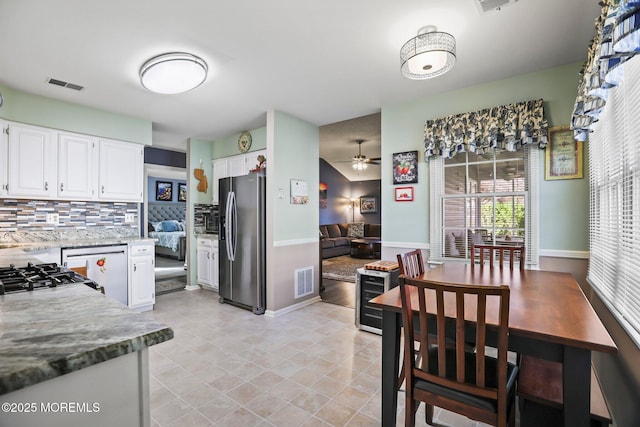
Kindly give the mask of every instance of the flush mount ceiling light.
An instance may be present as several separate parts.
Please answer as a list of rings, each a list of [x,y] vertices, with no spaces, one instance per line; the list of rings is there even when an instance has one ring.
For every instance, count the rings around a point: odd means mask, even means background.
[[[404,76],[410,79],[418,80],[427,79],[439,76],[447,72],[455,65],[456,59],[456,50],[455,39],[451,34],[443,32],[438,32],[436,27],[430,25],[421,28],[418,32],[417,36],[406,42],[402,47],[400,52],[401,64],[401,71]]]
[[[151,91],[162,94],[177,94],[191,90],[199,86],[206,80],[208,69],[206,62],[202,59],[194,55],[187,53],[166,53],[150,59],[140,69],[140,76],[141,84],[146,88]]]

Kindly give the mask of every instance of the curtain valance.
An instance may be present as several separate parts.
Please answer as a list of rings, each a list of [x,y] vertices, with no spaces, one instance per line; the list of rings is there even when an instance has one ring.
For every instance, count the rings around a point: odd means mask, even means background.
[[[601,13],[596,22],[596,34],[588,50],[587,60],[580,73],[581,77],[571,123],[576,140],[584,141],[591,129],[592,124],[597,121],[607,101],[610,89],[622,82],[623,64],[640,51],[640,4],[640,0],[603,0]]]
[[[540,99],[494,107],[477,111],[454,115],[427,121],[424,128],[425,159],[440,155],[445,158],[452,158],[457,152],[469,151],[480,155],[491,149],[497,148],[509,151],[517,151],[525,144],[538,144],[540,148],[546,147],[548,124],[544,117],[543,100]]]

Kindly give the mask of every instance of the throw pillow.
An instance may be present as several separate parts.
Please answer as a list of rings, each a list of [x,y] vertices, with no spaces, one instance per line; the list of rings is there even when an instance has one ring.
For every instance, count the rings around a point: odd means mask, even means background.
[[[360,238],[364,237],[364,224],[363,222],[360,222],[356,223],[349,223],[347,227],[347,237]]]
[[[151,224],[153,227],[155,232],[162,232],[163,230],[162,226],[162,222],[155,222]]]
[[[173,232],[178,231],[178,222],[174,220],[169,220],[165,221],[162,221],[162,231],[167,232]]]

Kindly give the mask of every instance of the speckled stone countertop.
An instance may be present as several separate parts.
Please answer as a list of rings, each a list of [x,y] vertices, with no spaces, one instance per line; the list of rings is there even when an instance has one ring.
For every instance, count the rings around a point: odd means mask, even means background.
[[[82,284],[74,284],[57,287],[4,295],[0,296],[0,395],[26,387],[121,356],[173,339],[173,330],[141,313],[136,312]]]

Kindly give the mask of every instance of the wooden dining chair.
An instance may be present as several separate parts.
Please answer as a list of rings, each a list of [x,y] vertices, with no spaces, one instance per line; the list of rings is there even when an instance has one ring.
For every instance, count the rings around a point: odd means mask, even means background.
[[[426,403],[426,422],[432,425],[434,405],[479,421],[501,427],[515,424],[515,387],[518,370],[517,366],[507,362],[509,307],[509,286],[480,286],[445,284],[400,276],[400,289],[402,305],[402,317],[406,335],[414,336],[416,329],[420,330],[418,342],[422,351],[420,360],[414,358],[415,340],[404,340],[404,362],[407,367],[405,375],[406,385],[405,426],[415,426],[415,414],[421,401]],[[497,357],[486,356],[485,351],[487,332],[487,300],[497,299],[498,306],[497,333]],[[473,324],[476,347],[476,352],[466,351],[465,332]],[[445,329],[455,329],[455,345],[452,349],[446,343]],[[437,345],[429,345],[431,339],[427,331],[437,335]],[[428,309],[436,314],[429,316]],[[414,300],[412,294],[417,294]]]
[[[407,277],[414,278],[423,274],[425,270],[421,249],[417,249],[401,254],[397,254],[397,257],[399,269],[399,274]],[[398,380],[397,389],[400,389],[405,378],[405,365],[403,361]],[[414,357],[419,357],[419,348],[415,348]]]
[[[478,261],[480,266],[484,266],[487,260],[490,268],[494,268],[494,263],[497,261],[499,268],[502,268],[508,259],[510,271],[514,269],[515,260],[518,260],[520,270],[524,270],[525,268],[526,251],[524,245],[514,246],[492,245],[471,245],[471,264],[472,266],[476,264],[476,253],[478,256]]]

